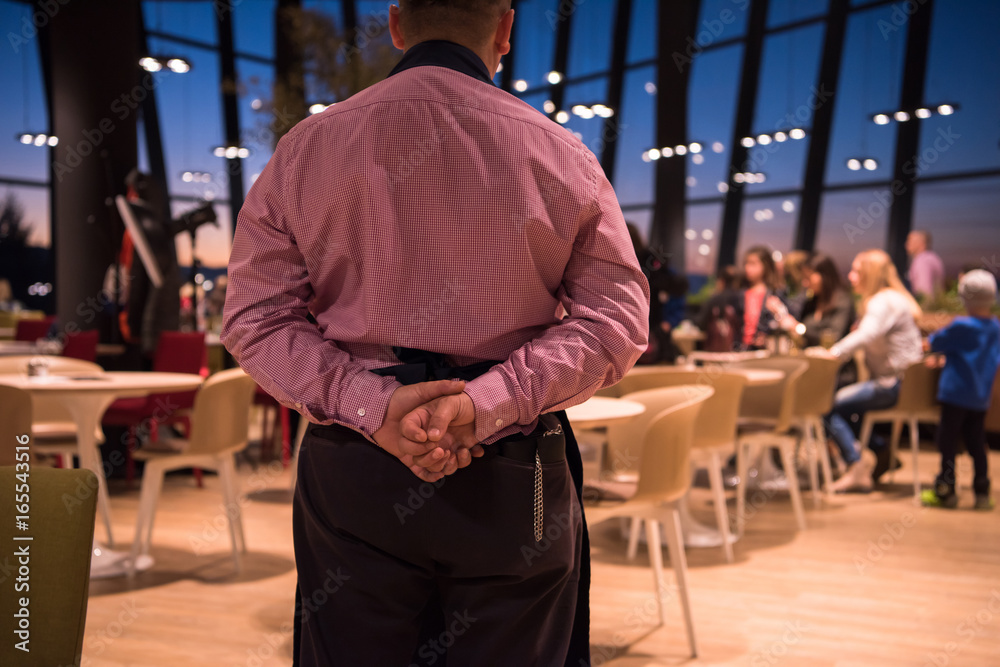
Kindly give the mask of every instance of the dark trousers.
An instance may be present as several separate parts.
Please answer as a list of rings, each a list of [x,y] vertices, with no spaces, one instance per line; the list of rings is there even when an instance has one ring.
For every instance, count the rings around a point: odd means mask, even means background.
[[[589,665],[589,656],[574,656],[571,645],[579,652],[579,633],[589,634],[577,618],[589,601],[581,599],[585,526],[569,457],[571,452],[580,457],[567,432],[567,461],[543,464],[544,538],[536,542],[533,527],[535,465],[499,456],[487,445],[487,455],[435,483],[422,482],[393,457],[347,427],[310,425],[302,444],[293,510],[294,542],[298,574],[296,664],[302,667],[447,665],[455,667],[470,665],[526,666]]]
[[[974,461],[974,494],[979,495],[988,495],[990,490],[990,482],[988,472],[988,456],[984,428],[985,412],[967,409],[953,404],[941,403],[941,418],[937,436],[937,442],[941,456],[941,469],[936,481],[939,495],[952,495],[955,491],[955,463],[959,438],[964,440],[966,448]]]

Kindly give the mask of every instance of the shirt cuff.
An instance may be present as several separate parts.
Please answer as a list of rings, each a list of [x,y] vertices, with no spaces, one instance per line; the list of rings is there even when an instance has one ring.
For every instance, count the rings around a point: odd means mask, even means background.
[[[496,371],[489,371],[479,377],[467,382],[465,390],[474,403],[476,419],[476,437],[478,442],[486,444],[517,431],[513,426],[519,426],[519,411],[512,391],[503,375]]]
[[[341,390],[339,403],[335,416],[322,416],[321,406],[296,403],[293,407],[311,422],[324,425],[335,424],[342,425],[357,431],[372,443],[377,444],[372,436],[383,424],[390,399],[396,388],[402,386],[393,376],[382,376],[366,371],[362,371],[355,374]]]

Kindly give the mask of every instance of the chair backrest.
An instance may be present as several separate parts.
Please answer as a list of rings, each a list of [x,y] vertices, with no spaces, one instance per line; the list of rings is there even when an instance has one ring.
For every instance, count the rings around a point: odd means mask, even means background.
[[[905,371],[900,386],[899,397],[894,409],[909,412],[922,412],[932,410],[938,406],[937,393],[941,369],[937,367],[929,369],[922,360],[910,365]]]
[[[737,362],[732,365],[737,368],[781,370],[784,374],[783,379],[777,383],[756,387],[751,391],[743,392],[739,413],[741,418],[760,419],[774,422],[775,431],[784,432],[790,428],[794,414],[795,402],[795,395],[800,377],[806,372],[809,363],[802,358],[782,357],[771,357],[762,359],[751,359]]]
[[[191,420],[191,438],[185,454],[214,454],[238,447],[246,443],[248,435],[249,411],[256,384],[240,367],[218,372],[210,376],[196,392]]]
[[[669,379],[673,376],[690,372],[691,367],[664,365],[653,365],[649,366],[635,366],[615,385],[596,391],[595,395],[617,398],[620,398],[629,393],[666,386],[671,386],[679,384]]]
[[[41,319],[18,319],[15,331],[15,340],[33,342],[39,339],[46,338],[52,325],[55,320],[55,316],[48,316]]]
[[[841,360],[807,355],[798,358],[804,358],[808,365],[805,371],[798,380],[795,396],[793,416],[798,417],[825,415],[831,411],[836,391],[839,374],[842,366]]]
[[[92,362],[96,360],[99,337],[99,332],[96,330],[91,330],[70,334],[66,334],[64,346],[61,353],[62,356]]]
[[[620,398],[641,403],[645,406],[645,411],[634,418],[607,427],[607,446],[605,464],[607,470],[617,475],[639,472],[643,452],[646,433],[653,420],[665,409],[673,407],[686,400],[696,398],[702,395],[702,387],[696,384],[697,380],[692,380],[689,384],[657,387],[628,393]]]
[[[18,445],[18,438],[31,434],[32,426],[32,400],[29,393],[15,387],[0,385],[0,466],[13,466],[17,462],[16,449]]]
[[[745,375],[726,371],[722,366],[711,365],[698,368],[688,368],[676,367],[669,372],[663,372],[644,377],[637,383],[628,382],[628,387],[645,385],[647,380],[656,380],[656,384],[635,391],[683,385],[707,386],[715,389],[714,393],[704,404],[695,427],[693,447],[698,448],[721,446],[732,444],[735,437],[739,406],[747,379]],[[608,426],[610,440],[611,431],[617,429],[619,425]]]
[[[65,665],[80,665],[87,608],[97,495],[97,477],[87,469],[58,469],[35,467],[30,472],[30,508],[29,529],[26,533],[16,529],[15,516],[23,513],[8,499],[0,503],[0,539],[7,547],[9,562],[15,564],[17,548],[29,549],[31,575],[30,588],[30,618],[37,631],[30,636],[30,653],[23,653],[14,646],[24,638],[8,632],[0,646],[0,664]],[[20,600],[29,595],[13,593],[13,576],[9,575],[3,586],[12,586],[0,596],[0,614],[6,625],[21,612]],[[0,488],[10,492],[21,482],[14,467],[0,467]],[[13,541],[14,536],[32,535],[33,541]],[[37,634],[39,619],[44,619],[44,637]]]
[[[685,385],[654,390],[661,393],[661,403],[669,403],[649,420],[644,434],[639,469],[639,479],[634,500],[651,500],[666,502],[677,500],[687,492],[691,483],[690,453],[696,421],[705,401],[715,392],[711,387]]]
[[[163,331],[160,335],[154,357],[153,370],[159,372],[174,372],[194,374],[201,374],[203,368],[207,367],[207,351],[204,332]]]

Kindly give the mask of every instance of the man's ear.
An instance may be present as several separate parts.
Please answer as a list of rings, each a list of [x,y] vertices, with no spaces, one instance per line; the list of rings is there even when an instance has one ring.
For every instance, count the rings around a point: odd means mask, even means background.
[[[510,51],[510,39],[512,32],[512,25],[514,14],[514,9],[510,9],[502,15],[498,23],[498,26],[494,36],[494,42],[499,54],[504,55]]]
[[[389,6],[389,29],[393,45],[397,48],[405,51],[406,46],[405,39],[401,31],[399,23],[400,7],[394,4]]]

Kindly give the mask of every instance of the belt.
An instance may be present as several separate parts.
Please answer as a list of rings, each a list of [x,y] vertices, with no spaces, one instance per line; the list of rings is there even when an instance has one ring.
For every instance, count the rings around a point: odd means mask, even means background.
[[[535,541],[540,541],[543,536],[543,508],[542,463],[558,463],[565,460],[565,437],[558,417],[551,412],[539,416],[538,425],[532,433],[527,435],[515,433],[484,447],[489,456],[500,456],[535,465],[534,532]],[[488,360],[465,366],[450,366],[441,353],[405,347],[393,347],[393,352],[402,364],[370,370],[376,374],[384,376],[393,375],[403,385],[443,379],[475,379],[493,367],[504,362]]]

